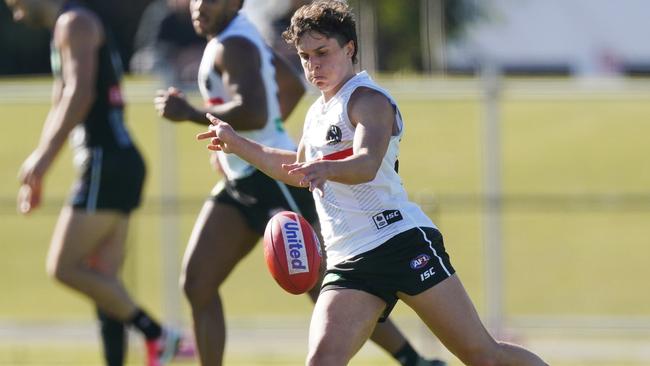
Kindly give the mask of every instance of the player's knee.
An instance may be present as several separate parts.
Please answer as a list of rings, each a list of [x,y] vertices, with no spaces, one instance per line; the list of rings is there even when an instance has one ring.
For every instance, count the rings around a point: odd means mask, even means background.
[[[48,261],[46,267],[46,271],[49,277],[55,280],[64,284],[69,285],[73,282],[74,277],[71,270],[64,265],[59,262],[55,261]]]
[[[473,344],[465,344],[462,350],[460,350],[459,358],[463,361],[463,363],[469,366],[495,366],[499,365],[500,353],[500,346],[495,342],[485,344],[481,343]]]
[[[312,349],[310,349],[306,361],[306,365],[311,366],[332,366],[347,365],[349,359],[346,355],[342,350],[329,347],[325,343],[321,343]]]
[[[210,304],[218,294],[218,286],[216,286],[211,282],[196,276],[186,275],[181,278],[181,287],[187,299],[193,307],[201,307]]]
[[[478,355],[473,355],[468,359],[470,360],[465,361],[467,366],[495,366],[499,365],[496,360],[490,357],[486,357]]]
[[[345,361],[341,360],[335,354],[315,351],[317,352],[310,353],[307,358],[306,363],[307,366],[334,366],[345,365],[346,363]]]
[[[469,366],[495,366],[499,365],[499,359],[497,351],[492,351],[478,348],[471,351],[465,353],[462,359],[465,364]]]

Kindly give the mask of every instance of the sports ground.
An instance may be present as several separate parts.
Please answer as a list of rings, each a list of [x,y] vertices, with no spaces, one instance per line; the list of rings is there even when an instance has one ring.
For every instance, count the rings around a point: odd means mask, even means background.
[[[621,366],[650,364],[650,227],[650,81],[508,80],[504,81],[499,105],[502,179],[503,310],[507,337],[527,344],[556,366],[590,365]],[[0,365],[100,365],[90,306],[75,294],[48,280],[43,269],[47,246],[60,205],[64,200],[73,177],[69,150],[60,156],[46,180],[45,205],[28,218],[15,214],[16,171],[36,143],[49,103],[50,79],[0,79],[0,167],[3,177],[0,187]],[[443,232],[452,261],[481,314],[485,311],[483,228],[483,136],[484,106],[481,82],[471,79],[414,79],[407,77],[382,80],[394,92],[407,125],[400,156],[400,173],[412,198],[421,203]],[[126,83],[129,125],[149,164],[145,199],[133,222],[124,277],[138,300],[155,314],[163,314],[161,247],[161,167],[176,164],[178,172],[178,262],[200,205],[218,178],[209,166],[207,149],[193,138],[202,129],[197,125],[181,124],[174,127],[176,146],[160,146],[160,124],[152,105],[154,84],[151,80],[129,79]],[[285,294],[267,273],[259,247],[237,269],[222,290],[230,326],[227,365],[301,365],[305,352],[310,305],[306,298]],[[432,339],[402,303],[393,314],[397,323],[403,326],[416,348],[429,355],[442,355],[454,365],[460,364]],[[393,365],[390,359],[370,345],[354,359],[352,365]],[[314,95],[307,96],[286,124],[294,136],[299,136],[301,118]],[[140,345],[135,336],[129,362],[134,365],[141,363]],[[175,149],[175,161],[163,160],[161,151]],[[187,325],[189,318],[185,305],[181,317]]]

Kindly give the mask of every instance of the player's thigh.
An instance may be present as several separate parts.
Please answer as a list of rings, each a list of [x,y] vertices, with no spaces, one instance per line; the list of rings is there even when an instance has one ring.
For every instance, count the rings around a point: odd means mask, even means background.
[[[57,223],[55,229],[51,242],[47,262],[48,270],[54,270],[57,268],[82,265],[91,255],[98,248],[101,243],[109,237],[114,229],[116,224],[124,215],[116,211],[88,213],[84,211],[65,206],[62,210]]]
[[[478,354],[495,350],[497,346],[496,342],[487,331],[483,325],[470,299],[457,275],[453,275],[418,295],[410,296],[402,293],[398,294],[401,299],[414,310],[450,351],[463,360]]]
[[[195,223],[185,254],[183,264],[183,273],[181,281],[185,284],[188,280],[206,282],[210,285],[217,286],[224,281],[237,263],[250,252],[259,239],[259,235],[251,229],[238,209],[232,206],[210,200],[205,202]]]
[[[124,262],[126,251],[126,243],[128,234],[129,220],[129,215],[124,215],[118,219],[113,228],[97,247],[91,254],[87,261],[90,267],[101,273],[111,276],[116,276],[119,272]]]
[[[319,297],[314,308],[311,321],[309,335],[309,344],[310,358],[318,354],[323,355],[339,354],[346,360],[352,357],[361,347],[370,336],[386,304],[382,299],[366,292],[354,289],[333,289],[322,292]]]

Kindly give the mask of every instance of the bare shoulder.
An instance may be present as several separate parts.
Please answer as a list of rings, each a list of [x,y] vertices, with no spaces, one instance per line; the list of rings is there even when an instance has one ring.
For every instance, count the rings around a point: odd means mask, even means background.
[[[220,51],[221,55],[221,63],[223,67],[245,67],[259,65],[260,61],[260,57],[259,52],[255,44],[250,40],[241,36],[233,36],[222,42]]]
[[[103,27],[99,18],[93,13],[85,9],[73,9],[62,14],[57,20],[54,30],[54,38],[56,43],[61,46],[66,44],[85,43],[91,45],[97,45],[103,38]]]
[[[371,115],[376,116],[386,114],[392,117],[393,107],[388,97],[378,90],[367,87],[359,87],[351,94],[348,104],[348,113],[353,123],[357,121],[365,119],[364,117]]]

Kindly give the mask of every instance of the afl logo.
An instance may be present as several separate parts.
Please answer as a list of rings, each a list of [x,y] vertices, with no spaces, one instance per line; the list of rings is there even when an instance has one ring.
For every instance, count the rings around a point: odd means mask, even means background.
[[[429,256],[425,254],[421,254],[415,258],[410,261],[410,267],[415,270],[423,267],[426,266],[430,259],[430,257]]]
[[[332,145],[341,142],[342,136],[342,132],[340,128],[338,126],[334,125],[330,125],[328,129],[326,137],[326,141],[328,145]]]

